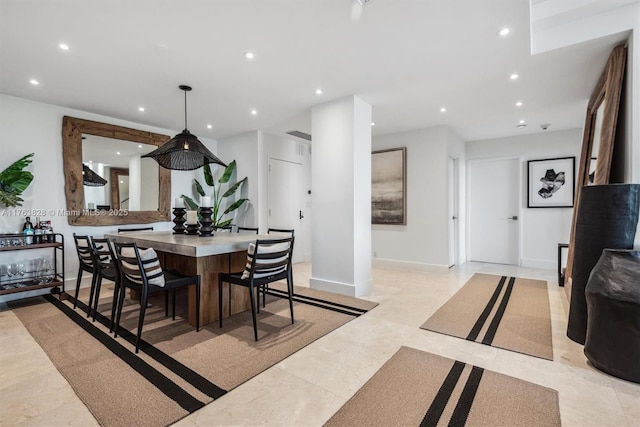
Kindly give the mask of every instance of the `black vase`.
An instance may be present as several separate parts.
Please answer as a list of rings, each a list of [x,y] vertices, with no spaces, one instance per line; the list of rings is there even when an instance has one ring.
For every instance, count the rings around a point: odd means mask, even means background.
[[[581,189],[580,196],[579,209],[577,214],[574,241],[574,253],[570,307],[567,330],[567,336],[577,343],[584,344],[587,330],[587,309],[585,295],[585,288],[592,270],[598,261],[604,249],[632,249],[637,226],[640,203],[640,184],[612,184],[608,185],[585,186]]]
[[[605,249],[591,274],[585,291],[588,313],[588,322],[584,352],[587,358],[596,368],[622,379],[640,383],[640,251]]]

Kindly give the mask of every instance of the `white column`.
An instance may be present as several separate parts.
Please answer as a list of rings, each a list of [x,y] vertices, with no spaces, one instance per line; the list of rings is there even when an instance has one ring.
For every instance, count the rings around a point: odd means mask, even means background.
[[[371,106],[356,96],[349,96],[335,101],[312,107],[312,201],[313,205],[312,232],[312,274],[310,284],[312,288],[353,296],[361,296],[370,293],[372,284],[371,269]]]

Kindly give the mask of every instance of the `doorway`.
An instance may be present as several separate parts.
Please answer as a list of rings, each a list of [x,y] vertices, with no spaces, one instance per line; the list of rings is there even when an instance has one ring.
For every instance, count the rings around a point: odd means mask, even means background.
[[[459,189],[458,182],[458,160],[450,157],[448,159],[448,181],[448,257],[449,269],[458,263],[458,243],[459,239],[458,216],[458,194]]]
[[[521,186],[520,159],[497,159],[469,161],[469,260],[474,261],[516,265],[520,265],[520,190]]]
[[[295,241],[292,262],[296,263],[304,261],[305,235],[302,223],[304,216],[304,169],[302,164],[281,159],[269,158],[268,197],[268,228],[295,229]]]

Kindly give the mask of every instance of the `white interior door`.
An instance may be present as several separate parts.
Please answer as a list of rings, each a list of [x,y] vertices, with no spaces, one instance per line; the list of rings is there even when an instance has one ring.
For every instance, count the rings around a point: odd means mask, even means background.
[[[520,159],[491,160],[472,161],[469,165],[469,260],[474,261],[519,265],[520,257],[519,249],[520,233],[519,217],[520,213]]]
[[[304,190],[303,185],[304,181],[303,168],[302,164],[273,158],[269,158],[268,207],[269,211],[268,222],[268,228],[295,229],[295,240],[293,258],[293,263],[304,261],[304,250],[304,230],[301,224],[304,218]]]
[[[457,169],[457,160],[450,157],[448,159],[448,213],[449,217],[448,226],[448,251],[449,267],[453,266],[457,263],[458,253],[458,209],[457,204],[458,192]]]

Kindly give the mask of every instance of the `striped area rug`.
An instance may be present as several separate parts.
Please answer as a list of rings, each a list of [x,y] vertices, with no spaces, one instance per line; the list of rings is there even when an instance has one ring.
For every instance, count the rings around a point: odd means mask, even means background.
[[[402,347],[325,425],[330,427],[345,426],[445,426],[534,426],[561,426],[557,391],[495,372],[411,348]]]
[[[549,360],[553,360],[553,352],[549,301],[546,281],[512,277],[481,274],[476,273],[454,296],[441,307],[423,324],[420,328],[440,333]]]

